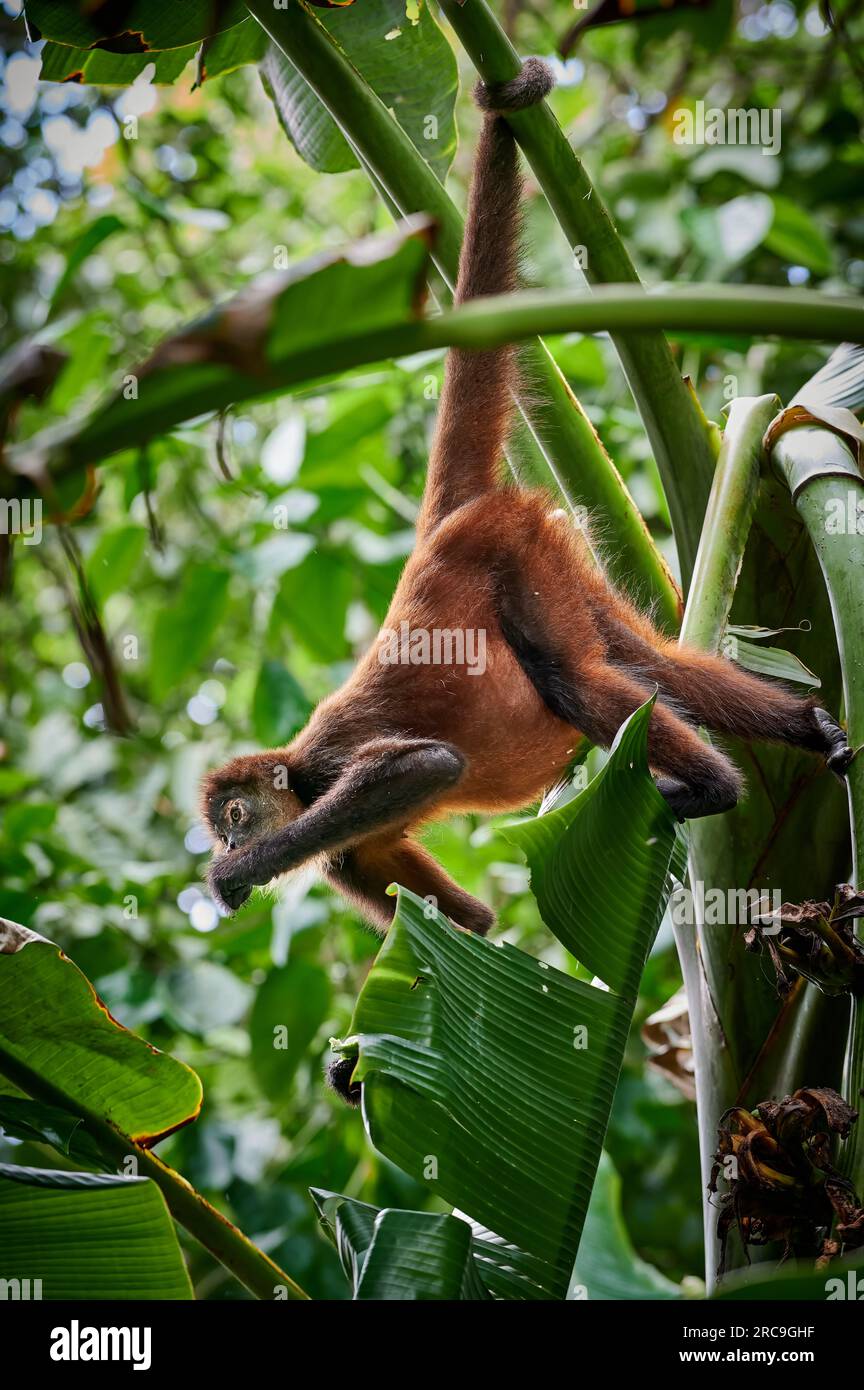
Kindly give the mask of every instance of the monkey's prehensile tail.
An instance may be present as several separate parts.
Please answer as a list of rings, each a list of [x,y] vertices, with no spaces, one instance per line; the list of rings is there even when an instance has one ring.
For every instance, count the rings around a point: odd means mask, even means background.
[[[474,98],[486,114],[476,156],[455,298],[457,304],[476,297],[512,292],[517,287],[521,186],[515,140],[505,115],[540,102],[555,84],[551,71],[540,59],[527,59],[518,77],[493,87],[479,82]],[[505,347],[473,352],[453,348],[449,351],[418,532],[432,530],[452,509],[495,487],[512,410],[510,392],[514,376],[513,348]]]

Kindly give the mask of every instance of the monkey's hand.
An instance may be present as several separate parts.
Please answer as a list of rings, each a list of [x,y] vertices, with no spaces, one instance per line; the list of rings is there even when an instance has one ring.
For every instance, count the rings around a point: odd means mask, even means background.
[[[249,866],[244,864],[245,855],[235,852],[222,855],[212,863],[208,877],[209,886],[212,894],[229,912],[237,911],[250,897],[253,885],[250,881]]]

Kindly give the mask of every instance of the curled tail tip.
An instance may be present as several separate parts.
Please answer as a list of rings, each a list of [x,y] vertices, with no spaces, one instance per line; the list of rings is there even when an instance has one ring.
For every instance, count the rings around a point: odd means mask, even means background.
[[[539,58],[533,57],[526,59],[518,75],[507,81],[491,84],[481,81],[476,84],[474,95],[478,106],[486,112],[503,115],[535,105],[546,97],[554,85],[555,79],[551,68]]]

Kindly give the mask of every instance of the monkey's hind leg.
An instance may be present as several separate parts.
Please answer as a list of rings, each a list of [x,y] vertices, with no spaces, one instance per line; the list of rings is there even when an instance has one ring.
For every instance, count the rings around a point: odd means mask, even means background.
[[[651,767],[660,774],[656,779],[657,787],[679,820],[695,819],[732,810],[738,801],[743,785],[739,771],[729,759],[704,741],[694,729],[658,700],[652,712],[648,735],[648,754]],[[570,722],[594,742],[608,747],[622,723],[653,692],[616,668],[603,664],[580,670],[578,680],[557,712],[562,718],[566,710]]]
[[[713,731],[749,739],[782,742],[824,755],[827,766],[842,779],[854,755],[848,744],[846,732],[816,698],[802,698],[787,691],[783,686],[746,672],[731,661],[687,647],[681,647],[657,635],[653,642],[642,632],[630,625],[624,604],[613,609],[594,611],[611,660],[626,667],[635,678],[658,684],[660,691],[700,724]]]
[[[593,623],[583,620],[576,631],[559,622],[552,632],[546,615],[550,607],[554,622],[555,600],[543,612],[538,605],[539,593],[524,584],[510,584],[499,600],[499,615],[504,636],[536,690],[552,713],[582,732],[593,742],[608,748],[622,723],[652,694],[652,685],[643,683],[607,661]],[[695,730],[658,699],[652,712],[648,737],[649,762],[660,775],[656,784],[679,820],[691,819],[732,810],[742,789],[742,778],[731,761],[703,741]]]

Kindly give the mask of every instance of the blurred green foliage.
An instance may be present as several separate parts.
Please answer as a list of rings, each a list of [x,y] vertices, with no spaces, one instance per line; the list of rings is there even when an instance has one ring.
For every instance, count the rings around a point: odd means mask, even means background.
[[[380,622],[411,541],[442,364],[438,357],[392,363],[219,420],[203,419],[103,467],[95,506],[71,527],[136,727],[124,740],[106,732],[102,693],[70,621],[67,560],[50,525],[39,545],[17,545],[11,586],[0,603],[0,863],[0,912],[56,939],[90,978],[120,1020],[198,1070],[206,1088],[203,1116],[159,1150],[318,1298],[347,1295],[336,1255],[318,1233],[310,1184],[381,1206],[431,1207],[428,1193],[371,1150],[359,1120],[323,1089],[329,1037],[343,1035],[377,941],[348,908],[301,874],[274,900],[260,892],[235,920],[220,919],[202,884],[207,851],[195,801],[199,774],[231,753],[290,738],[315,702],[342,680]],[[305,165],[285,136],[253,68],[240,68],[193,90],[194,63],[170,87],[97,90],[72,83],[36,85],[40,45],[29,48],[6,0],[0,167],[0,351],[34,332],[70,356],[45,403],[22,407],[15,438],[90,408],[109,383],[115,389],[160,337],[255,274],[388,225],[388,215],[360,170],[325,175]],[[864,215],[849,203],[862,175],[860,59],[848,26],[827,31],[813,3],[745,3],[734,14],[725,6],[587,31],[560,72],[552,104],[611,209],[646,281],[721,279],[848,289],[864,284]],[[637,1251],[674,1279],[702,1272],[695,1123],[690,1104],[649,1070],[635,1029],[607,1143],[621,1179],[625,1219]],[[609,342],[572,336],[550,344],[668,555],[668,522],[652,459]],[[505,937],[564,969],[577,969],[540,926],[523,866],[492,824],[466,820],[430,829],[427,843],[464,887],[495,905]],[[714,419],[730,395],[773,390],[788,396],[823,359],[821,350],[692,336],[676,352]],[[775,158],[752,148],[679,146],[672,140],[672,111],[697,103],[783,109],[783,148]],[[582,279],[548,209],[529,184],[527,276],[550,287]],[[523,51],[550,55],[574,18],[571,4],[496,0]],[[637,1022],[664,1003],[680,983],[670,937],[662,933],[643,980]],[[456,111],[461,142],[447,184],[462,202],[478,120],[463,84]],[[191,1271],[199,1297],[238,1297],[230,1277],[190,1242]],[[0,1160],[45,1162],[34,1144],[0,1140]],[[289,1031],[276,1067],[269,1037],[281,1024]]]

